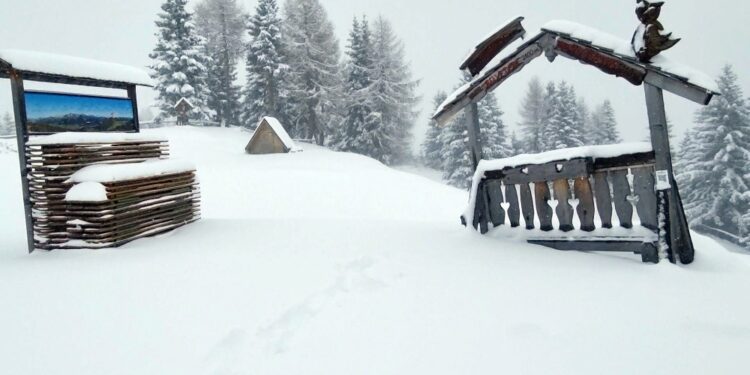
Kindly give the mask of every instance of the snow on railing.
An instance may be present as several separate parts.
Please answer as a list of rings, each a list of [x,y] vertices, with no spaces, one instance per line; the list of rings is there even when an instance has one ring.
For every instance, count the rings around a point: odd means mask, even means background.
[[[579,147],[496,160],[485,160],[480,163],[473,181],[469,205],[462,218],[463,223],[486,234],[491,227],[521,227],[521,217],[525,225],[527,241],[559,249],[630,251],[641,254],[644,261],[658,262],[658,232],[661,224],[658,217],[654,159],[654,154],[648,142],[616,145]]]

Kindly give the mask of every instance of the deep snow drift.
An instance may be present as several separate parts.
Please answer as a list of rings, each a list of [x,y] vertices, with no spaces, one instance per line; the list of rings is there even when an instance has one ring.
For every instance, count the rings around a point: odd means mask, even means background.
[[[301,153],[261,156],[243,154],[250,133],[224,129],[170,128],[145,132],[169,138],[173,156],[196,163],[202,184],[203,220],[161,237],[139,240],[119,249],[25,254],[20,186],[12,140],[0,140],[0,335],[0,372],[11,374],[258,374],[625,374],[642,373],[675,374],[740,373],[745,370],[750,337],[750,256],[724,248],[711,239],[695,234],[697,262],[688,267],[642,264],[637,255],[564,253],[516,242],[498,233],[482,237],[459,226],[458,217],[467,203],[467,193],[406,172],[395,171],[365,157],[331,152],[308,144]]]

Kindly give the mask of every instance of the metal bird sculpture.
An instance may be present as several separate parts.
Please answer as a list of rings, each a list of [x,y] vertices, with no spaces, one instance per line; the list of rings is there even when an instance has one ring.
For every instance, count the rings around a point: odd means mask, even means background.
[[[682,39],[676,38],[672,38],[672,33],[665,32],[663,25],[658,21],[664,1],[650,2],[646,0],[637,0],[636,15],[641,23],[636,30],[631,41],[632,48],[640,62],[649,63],[653,57],[677,44]]]

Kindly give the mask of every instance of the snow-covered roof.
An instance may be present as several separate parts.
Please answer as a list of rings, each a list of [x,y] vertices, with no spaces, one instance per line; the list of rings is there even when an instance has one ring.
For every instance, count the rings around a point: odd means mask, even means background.
[[[713,96],[719,94],[718,85],[712,77],[686,65],[675,63],[662,54],[658,55],[649,63],[639,62],[628,41],[586,26],[567,21],[551,21],[544,26],[538,34],[520,45],[516,50],[497,57],[498,63],[486,67],[474,77],[471,81],[455,91],[440,105],[433,116],[439,123],[444,124],[466,106],[481,99],[512,75],[521,70],[531,61],[544,54],[551,58],[559,54],[592,65],[609,74],[622,77],[634,84],[639,85],[645,82],[701,104],[708,104]],[[576,53],[564,50],[566,46],[572,46]]]
[[[190,162],[176,159],[157,159],[136,163],[114,164],[100,164],[88,166],[81,169],[74,173],[67,181],[71,183],[82,183],[87,182],[104,183],[130,180],[144,178],[195,171],[196,169],[194,164]],[[97,189],[90,189],[91,192]]]
[[[32,146],[66,144],[114,143],[137,142],[164,142],[168,141],[165,137],[152,134],[134,133],[104,133],[82,132],[66,132],[40,136],[32,136],[26,144]]]
[[[131,66],[88,59],[42,52],[11,49],[0,49],[0,66],[4,63],[11,66],[15,69],[23,72],[45,76],[61,76],[79,79],[95,80],[147,86],[153,86],[153,82],[150,77],[145,71]]]
[[[286,131],[281,123],[275,117],[266,116],[259,122],[258,127],[265,122],[269,125],[289,151],[297,151],[299,150],[293,140]],[[257,133],[257,130],[251,138],[251,142]]]
[[[174,106],[174,108],[178,108],[176,107],[179,106],[180,103],[184,102],[188,104],[191,108],[195,108],[194,107],[191,102],[187,99],[183,97],[181,99],[177,101],[177,102]]]
[[[594,28],[573,22],[562,20],[553,20],[543,26],[541,30],[564,34],[576,39],[586,41],[598,47],[611,50],[616,55],[637,61],[637,59],[629,41],[612,35]],[[715,79],[708,75],[689,66],[672,61],[662,53],[653,58],[647,65],[662,71],[662,72],[683,78],[688,82],[692,84],[709,90],[715,93],[719,93],[719,89]]]

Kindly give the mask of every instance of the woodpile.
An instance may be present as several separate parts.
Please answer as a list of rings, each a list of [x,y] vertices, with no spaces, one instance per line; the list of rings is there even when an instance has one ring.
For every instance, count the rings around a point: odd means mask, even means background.
[[[194,168],[171,169],[168,173],[158,173],[159,163],[168,162],[169,150],[166,140],[131,137],[124,141],[87,143],[79,141],[66,143],[28,142],[26,149],[30,193],[33,217],[34,240],[36,249],[95,248],[118,246],[135,239],[164,232],[199,219],[199,191]],[[150,165],[149,170],[156,175],[144,175],[126,179],[109,178],[102,182],[92,182],[101,186],[104,200],[66,201],[66,195],[80,182],[71,179],[76,173],[92,166],[99,168],[100,174],[107,174],[109,168],[110,175],[116,177],[118,167],[137,168]]]

